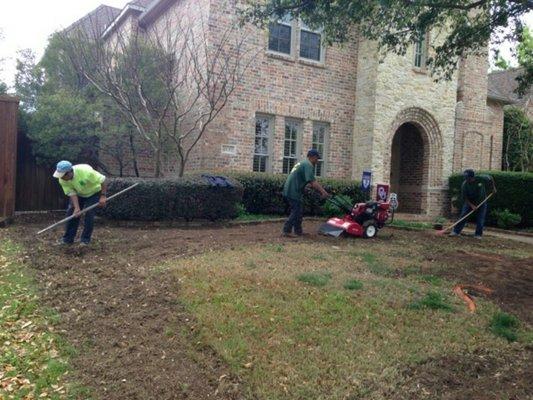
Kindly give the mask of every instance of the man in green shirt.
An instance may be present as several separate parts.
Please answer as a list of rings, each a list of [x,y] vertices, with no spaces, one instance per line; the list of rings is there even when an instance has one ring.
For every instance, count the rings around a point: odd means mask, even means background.
[[[488,175],[476,175],[474,170],[468,169],[464,171],[465,179],[461,188],[461,194],[463,201],[463,205],[460,218],[466,216],[470,211],[475,210],[477,211],[476,218],[476,225],[475,238],[480,239],[482,238],[485,219],[487,208],[487,203],[480,204],[487,196],[486,185],[490,184],[492,192],[496,194],[496,189],[494,181],[492,177]],[[449,236],[458,236],[461,232],[466,224],[466,219],[456,226]]]
[[[310,149],[307,154],[307,159],[295,164],[284,185],[283,192],[283,196],[289,204],[291,212],[287,220],[284,225],[282,235],[289,238],[293,230],[296,235],[300,236],[304,233],[302,229],[303,209],[302,198],[304,189],[308,184],[320,193],[324,197],[328,197],[329,195],[320,184],[316,181],[314,173],[314,167],[320,158],[319,152],[315,149]]]
[[[53,176],[57,178],[64,192],[70,199],[67,211],[67,216],[74,215],[79,216],[82,209],[98,203],[101,207],[105,207],[106,201],[107,185],[105,181],[106,177],[86,164],[73,165],[68,161],[60,161],[57,165]],[[85,212],[84,227],[80,240],[82,245],[88,245],[90,242],[94,225],[95,209]],[[63,244],[73,244],[78,229],[80,218],[78,217],[68,221],[66,228],[65,233],[60,242]]]

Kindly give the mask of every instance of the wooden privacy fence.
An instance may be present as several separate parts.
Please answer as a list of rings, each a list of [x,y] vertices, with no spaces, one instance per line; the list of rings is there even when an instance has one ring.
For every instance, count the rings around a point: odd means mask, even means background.
[[[14,215],[15,207],[16,178],[17,135],[17,129],[18,99],[8,96],[2,95],[0,98],[0,222],[4,221],[10,218]]]
[[[18,139],[17,176],[16,199],[16,211],[36,211],[64,209],[66,204],[66,199],[56,179],[52,177],[53,171],[53,167],[46,167],[37,163],[32,151],[32,144],[30,140],[23,132],[19,132]]]

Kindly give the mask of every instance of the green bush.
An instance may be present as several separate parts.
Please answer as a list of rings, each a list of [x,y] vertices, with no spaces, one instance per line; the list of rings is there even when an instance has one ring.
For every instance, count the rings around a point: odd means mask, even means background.
[[[241,185],[233,179],[229,180],[235,187],[221,187],[211,186],[206,179],[198,175],[189,175],[183,178],[164,179],[113,178],[108,181],[110,195],[115,193],[139,181],[138,186],[115,200],[109,202],[105,209],[101,210],[102,215],[111,219],[134,220],[161,220],[184,219],[188,221],[195,219],[207,219],[211,220],[235,218],[239,214],[238,205],[241,201],[243,190]]]
[[[517,214],[511,212],[507,209],[501,210],[497,209],[492,212],[493,216],[496,220],[496,223],[499,228],[506,229],[511,228],[517,225],[521,222],[521,216]]]
[[[497,192],[489,201],[489,209],[508,209],[511,213],[521,215],[521,220],[520,226],[527,227],[533,226],[533,209],[530,204],[533,204],[533,173],[493,171],[481,171],[480,174],[489,174],[494,178],[497,190]],[[460,192],[462,183],[464,179],[462,174],[454,174],[449,179],[450,194],[455,207],[460,208],[461,206]],[[489,213],[487,217],[487,224],[492,225],[496,225],[497,221],[494,213]]]
[[[243,198],[243,203],[247,212],[255,214],[274,214],[279,215],[286,214],[287,210],[287,206],[284,201],[282,195],[283,186],[287,177],[286,175],[278,174],[254,173],[242,173],[237,172],[228,174],[241,183],[244,189]],[[359,182],[350,180],[341,180],[325,178],[320,178],[319,181],[328,192],[333,192],[339,195],[343,195],[347,196],[355,202],[360,202],[365,201],[365,194],[361,191]],[[320,197],[318,193],[312,189],[306,188],[304,196],[304,213],[307,215],[324,215],[324,202]]]

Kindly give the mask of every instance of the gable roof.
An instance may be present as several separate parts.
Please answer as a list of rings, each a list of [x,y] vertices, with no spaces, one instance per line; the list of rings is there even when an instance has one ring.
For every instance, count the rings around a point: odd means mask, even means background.
[[[518,85],[516,78],[523,72],[523,68],[513,68],[507,70],[491,72],[488,76],[488,97],[491,98],[491,96],[500,97],[509,101],[509,103],[513,103],[519,106],[525,106],[531,98],[532,88],[528,93],[521,97],[515,92]]]
[[[82,29],[87,34],[96,37],[101,36],[106,29],[119,14],[120,13],[120,9],[102,4],[92,11],[66,28],[65,33],[75,29]]]
[[[140,14],[144,13],[151,3],[159,1],[157,0],[135,0],[128,2],[113,20],[106,29],[102,32],[101,36],[105,38],[108,35],[116,28],[120,26],[122,22],[126,17],[132,13]]]

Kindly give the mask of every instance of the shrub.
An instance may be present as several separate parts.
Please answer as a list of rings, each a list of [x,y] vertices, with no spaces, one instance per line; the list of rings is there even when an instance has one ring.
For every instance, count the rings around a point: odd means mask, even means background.
[[[511,212],[507,209],[501,210],[497,209],[492,212],[493,216],[496,220],[496,225],[502,229],[506,229],[511,228],[517,225],[521,222],[521,216],[517,214]]]
[[[135,220],[161,220],[184,219],[188,221],[195,219],[207,219],[211,220],[235,218],[238,214],[238,205],[241,201],[243,189],[237,181],[230,179],[234,187],[211,186],[206,179],[198,175],[189,175],[183,178],[167,179],[116,178],[108,180],[109,193],[115,193],[137,182],[141,183],[137,187],[109,203],[100,213],[104,216],[112,219]]]
[[[533,173],[490,171],[478,173],[489,174],[494,178],[497,190],[497,192],[489,201],[489,209],[507,209],[512,213],[517,214],[521,216],[521,226],[528,227],[533,226],[533,209],[531,205],[533,202]],[[463,178],[462,174],[454,174],[449,179],[450,194],[455,207],[461,207],[460,191]],[[497,221],[493,213],[489,213],[487,223],[491,225],[495,225]]]
[[[511,342],[512,341],[516,341],[518,336],[517,332],[519,325],[519,320],[515,316],[502,312],[497,312],[493,317],[490,323],[490,330],[496,335],[504,338]]]
[[[279,215],[286,214],[287,208],[282,196],[283,186],[287,177],[286,175],[278,174],[252,173],[244,173],[236,172],[228,174],[241,183],[244,189],[243,198],[243,203],[246,209],[249,213],[260,214],[274,214]],[[349,197],[354,202],[360,202],[365,201],[365,194],[361,191],[359,182],[350,180],[341,180],[325,178],[319,178],[319,181],[328,192],[333,192],[339,195],[344,195]],[[306,188],[304,196],[304,213],[307,215],[324,215],[324,202],[320,197],[318,193],[312,189]]]

